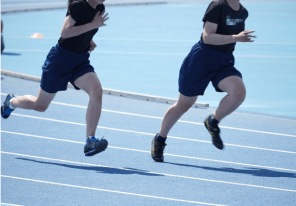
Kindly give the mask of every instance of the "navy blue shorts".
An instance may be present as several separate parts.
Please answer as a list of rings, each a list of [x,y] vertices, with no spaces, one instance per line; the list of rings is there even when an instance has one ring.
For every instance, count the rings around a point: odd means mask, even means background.
[[[78,91],[79,88],[73,83],[76,79],[89,72],[94,72],[94,68],[90,65],[89,56],[90,56],[89,52],[81,53],[72,52],[63,48],[58,44],[51,49],[48,55],[42,68],[43,71],[41,81],[41,88],[45,91],[49,93],[55,93],[61,91],[67,90],[67,85],[69,81]]]
[[[206,45],[200,41],[193,46],[192,49],[188,55],[184,60],[180,70],[179,79],[179,92],[184,95],[190,97],[203,95],[205,90],[211,80],[213,85],[217,92],[224,92],[218,88],[219,82],[225,78],[231,76],[238,76],[242,78],[241,74],[234,66],[235,61],[232,52],[222,52],[212,48]]]

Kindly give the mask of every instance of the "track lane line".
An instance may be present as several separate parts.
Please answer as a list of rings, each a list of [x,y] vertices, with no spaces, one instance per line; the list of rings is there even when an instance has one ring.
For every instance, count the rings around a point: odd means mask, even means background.
[[[190,43],[197,43],[197,40],[193,40],[175,39],[151,39],[127,38],[109,38],[99,37],[95,37],[94,40],[114,41],[126,41],[145,42],[163,42]],[[296,43],[294,42],[254,42],[251,44],[266,45],[282,45],[280,46],[287,45],[296,45]],[[6,35],[5,38],[13,38],[26,39],[30,39],[30,37],[28,36],[18,36]],[[47,36],[46,39],[58,39],[61,37],[59,36]],[[18,1],[20,0],[16,0],[14,1]],[[13,0],[8,0],[11,1]],[[23,1],[25,0],[21,0]],[[3,0],[2,1],[3,3]]]
[[[28,181],[40,183],[49,184],[53,185],[70,187],[75,188],[91,190],[99,191],[104,192],[114,193],[127,195],[138,196],[142,197],[158,199],[174,201],[181,202],[197,204],[205,205],[220,206],[224,206],[226,205],[207,203],[203,202],[186,200],[171,198],[156,196],[140,194],[136,193],[124,192],[120,191],[103,189],[99,188],[88,187],[84,186],[74,185],[61,183],[46,181],[39,180],[26,178],[12,176],[4,175],[1,174],[1,177],[13,179]]]
[[[164,153],[164,155],[169,156],[171,156],[181,158],[198,160],[205,161],[215,162],[228,164],[232,164],[236,165],[254,167],[268,169],[272,169],[276,170],[287,171],[296,172],[296,170],[292,169],[290,169],[275,167],[266,166],[258,165],[244,163],[234,162],[229,161],[219,160],[204,158],[194,157],[190,156],[178,155],[174,154]],[[80,144],[84,145],[86,143],[77,141],[69,140],[55,138],[42,136],[36,135],[27,134],[14,132],[6,131],[1,130],[2,133],[12,134],[16,135],[32,137],[37,138],[52,140]],[[141,150],[137,149],[127,148],[112,146],[108,145],[108,148],[123,150],[128,151],[137,152],[146,153],[150,154],[152,152],[150,151]]]
[[[1,206],[24,206],[22,205],[11,204],[7,203],[1,202]]]
[[[187,55],[187,53],[165,53],[147,52],[137,52],[119,51],[93,51],[93,53],[106,54],[113,54],[132,55],[139,55],[158,56],[181,56],[183,57]],[[296,59],[296,56],[280,56],[262,55],[241,55],[237,54],[236,57],[241,58],[270,58],[275,59],[273,58],[284,59]],[[7,49],[4,51],[9,52],[44,52],[48,53],[49,50],[41,49]]]
[[[274,135],[281,136],[292,137],[296,137],[296,135],[287,134],[271,132],[257,130],[253,130],[249,129],[239,128],[224,126],[220,126],[218,127],[226,129],[235,130],[249,132],[257,133]],[[102,109],[102,111],[107,112],[119,114],[134,116],[140,117],[153,119],[157,119],[162,120],[163,118],[164,117],[159,117],[147,115],[143,115],[134,113],[124,112],[117,111],[105,109]],[[72,104],[58,102],[52,101],[52,104],[55,104],[65,106],[73,107],[78,108],[87,109],[87,107],[85,106],[76,105]],[[178,120],[178,122],[190,124],[205,126],[203,125],[205,124],[196,122],[182,120]],[[293,121],[295,120],[284,119],[280,119],[283,120]],[[5,93],[1,93],[1,95],[8,95]],[[13,112],[12,114],[14,114]]]
[[[84,123],[79,123],[67,121],[60,120],[48,118],[39,117],[35,116],[18,114],[16,113],[12,113],[11,115],[23,117],[28,118],[43,120],[48,121],[57,122],[82,126],[86,126],[86,124]],[[235,147],[239,147],[243,148],[261,150],[274,152],[287,153],[292,154],[296,154],[296,152],[290,151],[280,150],[265,148],[256,147],[240,145],[232,144],[228,143],[224,143],[224,145]],[[155,136],[155,134],[151,133],[135,131],[122,129],[107,127],[101,126],[97,126],[97,128],[115,131],[131,133],[144,135]],[[210,141],[194,139],[184,138],[182,137],[168,136],[168,138],[183,140],[190,141],[205,143],[211,144],[212,142]]]
[[[193,177],[177,175],[164,173],[152,172],[144,172],[143,170],[143,173],[150,174],[161,175],[169,177],[181,178],[186,179],[196,180],[203,181],[218,183],[234,185],[252,187],[266,189],[282,191],[289,192],[295,192],[296,194],[296,190],[285,189],[281,188],[269,187],[265,186],[248,184],[233,182],[224,181],[209,179]],[[49,158],[45,157],[35,156],[9,152],[1,151],[1,153],[11,155],[17,156],[28,157],[38,159],[48,160],[52,161],[68,163],[75,164],[90,166],[101,167],[107,168],[114,169],[129,171],[133,171],[132,169],[122,168],[108,166],[102,165],[93,164],[80,162],[72,161],[60,159]]]

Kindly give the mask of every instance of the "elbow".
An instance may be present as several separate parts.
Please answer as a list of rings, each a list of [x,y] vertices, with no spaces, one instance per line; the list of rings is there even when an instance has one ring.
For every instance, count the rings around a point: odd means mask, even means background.
[[[210,44],[209,39],[209,35],[205,33],[203,33],[202,37],[203,43],[208,44]]]
[[[61,32],[61,37],[64,39],[68,38],[68,36],[65,32]]]
[[[64,39],[71,37],[70,35],[71,33],[69,29],[65,28],[63,28],[61,32],[61,37]]]

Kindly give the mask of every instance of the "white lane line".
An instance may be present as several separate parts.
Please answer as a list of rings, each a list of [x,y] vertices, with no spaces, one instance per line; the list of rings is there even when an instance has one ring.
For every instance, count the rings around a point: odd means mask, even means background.
[[[106,109],[102,109],[102,111],[115,113],[127,115],[131,115],[135,116],[151,118],[158,119],[163,119],[163,117],[158,117],[146,115],[142,115],[133,113],[123,112],[111,110]],[[238,112],[234,112],[233,114],[242,115],[252,116],[264,118],[269,118],[278,120],[291,121],[296,121],[296,119],[288,119],[275,117],[269,116],[260,115],[252,114],[242,113]],[[72,104],[65,103],[52,101],[53,104],[61,105],[66,106],[81,108],[87,109],[87,107],[85,106],[76,105]],[[203,125],[202,123],[198,123],[194,122],[186,121],[179,120],[179,122],[192,123]],[[206,108],[206,110],[209,110],[214,111],[215,109]],[[6,95],[8,94],[1,93],[1,94]]]
[[[237,112],[233,112],[233,114],[241,115],[252,116],[263,118],[267,118],[272,119],[286,121],[296,121],[296,119],[279,118],[279,117],[268,116],[262,115],[252,114]],[[158,119],[163,119],[163,117],[158,117],[146,115],[142,115],[133,113],[123,112],[111,110],[106,109],[102,109],[102,111],[116,113],[120,114],[131,115],[135,116],[151,118]],[[60,105],[73,107],[87,109],[87,107],[85,106],[71,104],[59,102],[52,101],[51,103],[54,104]],[[206,108],[206,110],[213,111],[216,109]],[[1,95],[7,95],[7,93],[1,93]],[[190,122],[188,121],[184,121],[180,120],[178,121],[185,122]],[[193,122],[196,124],[203,124],[201,123],[197,123]],[[19,97],[19,95],[14,95],[17,97]]]
[[[221,163],[238,165],[243,166],[255,167],[267,169],[281,170],[286,171],[296,172],[296,170],[292,169],[281,168],[275,167],[266,166],[250,164],[234,162],[219,160],[203,158],[187,156],[182,155],[178,155],[166,153],[165,154],[164,152],[165,156],[170,156],[182,158],[198,160],[205,161],[216,162]],[[14,132],[6,131],[1,130],[2,133],[12,134],[16,135],[32,137],[37,138],[52,140],[58,141],[67,142],[78,144],[85,144],[85,142],[81,142],[77,141],[69,140],[55,138],[42,136],[36,135],[27,134]],[[151,153],[150,151],[146,151],[142,150],[127,148],[112,146],[108,145],[108,148],[117,149],[121,150],[137,152],[146,153]]]
[[[5,205],[12,206],[22,206],[24,205],[19,205],[6,203],[1,202],[1,206],[7,206]]]
[[[118,191],[114,190],[110,190],[98,188],[89,187],[74,185],[61,183],[45,181],[32,179],[26,178],[17,177],[4,175],[0,175],[5,178],[6,178],[22,180],[35,182],[48,184],[62,186],[70,187],[75,188],[91,190],[99,191],[104,192],[114,193],[127,195],[138,196],[142,197],[158,199],[174,201],[181,202],[198,204],[207,205],[219,206],[223,206],[224,205],[208,203],[196,201],[192,201],[179,199],[171,198],[156,196],[148,195],[133,193]]]
[[[296,135],[285,134],[279,133],[269,132],[257,130],[253,130],[249,129],[239,128],[223,126],[218,126],[221,128],[229,129],[234,130],[244,131],[258,133],[268,134],[272,135],[285,136],[292,137],[296,137]],[[133,113],[123,112],[116,111],[104,109],[102,109],[102,111],[107,112],[121,114],[133,116],[143,117],[146,118],[157,119],[162,120],[163,118],[164,117],[159,117],[146,115],[142,115]],[[86,106],[82,106],[70,104],[58,102],[53,102],[55,101],[51,102],[54,104],[66,106],[81,108],[85,109],[87,108]],[[193,121],[178,120],[178,122],[186,123],[191,124],[200,125],[204,126],[204,124],[203,123],[191,122]]]
[[[243,113],[237,112],[233,112],[233,114],[242,115],[252,116],[264,118],[268,118],[273,119],[287,121],[296,121],[296,119],[290,119],[275,117],[271,116],[267,116],[254,114]],[[131,115],[135,116],[151,118],[156,119],[163,119],[163,117],[158,117],[146,115],[142,115],[133,113],[123,112],[111,110],[106,109],[102,109],[102,111],[115,113],[127,115]],[[59,102],[52,101],[51,103],[59,105],[74,107],[79,108],[87,109],[87,107],[85,106],[71,104]],[[206,110],[214,111],[216,109],[206,108]],[[187,123],[191,121],[185,121],[179,120],[179,121]],[[7,95],[7,93],[1,93],[1,95]],[[196,124],[201,124],[202,126],[202,123],[198,123],[194,122]],[[19,95],[14,95],[17,97],[19,97]],[[295,136],[296,138],[296,135]]]
[[[281,133],[269,132],[257,130],[253,130],[249,129],[239,128],[223,126],[218,126],[221,128],[233,130],[243,131],[247,132],[251,132],[264,134],[275,135],[279,136],[296,137],[296,135],[285,134]],[[164,118],[154,116],[144,115],[132,113],[116,111],[106,109],[102,109],[102,111],[107,112],[120,114],[134,116],[147,118],[156,119],[162,120]],[[72,107],[79,108],[87,109],[87,107],[85,106],[76,105],[72,104],[65,103],[52,101],[52,104],[54,104]],[[178,120],[178,122],[191,124],[198,125],[202,125],[203,127],[203,123],[191,122],[193,121]],[[8,95],[5,93],[1,93],[1,95]],[[203,142],[208,142],[206,141],[205,141]],[[230,146],[232,146],[231,144]]]
[[[93,53],[108,54],[114,54],[133,55],[140,55],[159,56],[181,56],[183,57],[187,55],[189,53],[169,53],[143,52],[136,52],[118,51],[93,51]],[[236,57],[251,58],[270,58],[291,59],[296,59],[296,56],[279,56],[261,55],[236,55]],[[8,49],[4,51],[11,52],[49,52],[49,50],[39,49]]]
[[[235,185],[252,187],[266,189],[276,190],[281,191],[292,192],[296,192],[296,190],[285,189],[281,188],[269,187],[258,185],[247,184],[241,183],[232,182],[216,180],[201,178],[185,176],[169,174],[165,173],[148,172],[142,171],[144,173],[149,174],[160,175],[170,177],[180,178],[187,179],[203,181],[212,182],[218,183]],[[133,171],[135,170],[125,168],[121,168],[113,167],[102,165],[93,164],[78,162],[60,159],[49,158],[45,157],[35,156],[28,155],[16,153],[1,151],[1,153],[10,155],[26,157],[34,158],[39,159],[54,161],[63,162],[67,163],[85,165],[89,166],[102,167],[106,168],[115,169],[129,171]]]
[[[18,114],[16,113],[12,113],[11,115],[24,117],[29,118],[42,120],[49,121],[58,122],[62,123],[78,125],[82,126],[86,126],[86,124],[84,123],[79,123],[67,121],[52,119],[48,118],[44,118],[35,116]],[[245,148],[250,149],[262,150],[274,152],[287,153],[292,154],[296,154],[296,152],[290,151],[280,150],[265,148],[256,147],[240,145],[225,143],[224,144],[228,146]],[[97,128],[109,130],[116,131],[131,133],[144,135],[155,136],[155,134],[151,133],[141,132],[129,130],[127,130],[115,128],[101,126],[97,126]],[[206,143],[210,144],[213,142],[202,140],[185,138],[173,136],[168,136],[168,138],[183,140],[190,141],[198,142],[202,143]]]
[[[95,37],[94,40],[115,41],[122,41],[120,42],[126,41],[145,42],[167,42],[192,43],[196,43],[200,40],[192,40],[174,39],[146,39],[128,38],[111,38]],[[268,45],[296,45],[296,43],[294,42],[254,42],[251,44]],[[6,35],[5,38],[31,38],[28,36],[16,36]],[[44,38],[53,39],[58,39],[61,37],[59,36],[47,36]]]

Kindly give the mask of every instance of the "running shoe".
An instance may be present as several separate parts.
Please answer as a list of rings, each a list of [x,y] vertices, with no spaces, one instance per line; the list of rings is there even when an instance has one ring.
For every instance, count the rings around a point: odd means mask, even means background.
[[[163,162],[164,160],[163,152],[166,145],[166,143],[162,143],[157,141],[156,138],[157,138],[159,134],[156,134],[152,141],[151,148],[151,153],[152,159],[156,161],[157,162]]]
[[[220,130],[217,124],[217,126],[212,126],[209,121],[210,116],[205,120],[204,124],[206,128],[209,132],[211,135],[213,144],[219,149],[222,150],[224,147],[223,143],[220,137]]]
[[[86,140],[86,145],[85,143],[84,150],[85,156],[92,156],[98,153],[102,152],[107,148],[108,144],[107,140],[103,139],[102,137],[101,141],[93,136],[92,137],[88,137]]]
[[[13,110],[14,112],[14,109],[9,108],[10,102],[11,99],[16,97],[12,94],[8,94],[4,102],[1,107],[1,116],[5,119],[7,119],[10,115]]]

